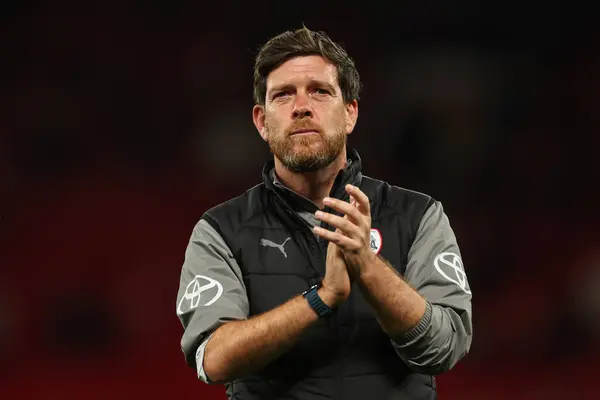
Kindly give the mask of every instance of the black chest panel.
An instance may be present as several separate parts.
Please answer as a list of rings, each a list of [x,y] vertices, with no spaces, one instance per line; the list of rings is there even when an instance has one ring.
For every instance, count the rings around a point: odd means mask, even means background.
[[[304,221],[289,208],[281,198],[263,185],[259,185],[245,194],[208,212],[205,217],[220,233],[232,251],[241,269],[248,296],[251,316],[261,314],[279,306],[321,280],[325,274],[326,242],[317,239]],[[234,390],[236,385],[244,384],[247,390],[255,390],[262,393],[259,398],[279,398],[276,393],[289,393],[292,387],[301,388],[300,382],[307,384],[313,380],[321,392],[339,398],[360,398],[344,392],[344,385],[360,384],[360,378],[381,375],[379,386],[395,388],[406,384],[406,379],[417,379],[395,353],[389,339],[379,325],[371,308],[355,284],[348,300],[338,307],[330,318],[322,319],[305,331],[292,349],[255,376],[236,383],[228,389]],[[408,253],[423,213],[432,200],[427,196],[392,187],[382,182],[364,177],[360,186],[371,200],[372,228],[377,230],[379,237],[376,244],[381,255],[402,275],[405,271]],[[257,385],[256,389],[247,389],[253,385]]]

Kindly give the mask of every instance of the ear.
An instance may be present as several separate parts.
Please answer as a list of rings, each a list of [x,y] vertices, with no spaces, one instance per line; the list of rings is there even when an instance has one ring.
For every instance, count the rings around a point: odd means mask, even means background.
[[[265,113],[264,106],[260,105],[254,105],[253,110],[253,121],[255,126],[263,140],[266,142],[268,138],[267,133],[265,129]]]
[[[348,135],[352,133],[356,124],[358,116],[358,103],[356,99],[349,103],[345,105],[346,111],[346,131]]]

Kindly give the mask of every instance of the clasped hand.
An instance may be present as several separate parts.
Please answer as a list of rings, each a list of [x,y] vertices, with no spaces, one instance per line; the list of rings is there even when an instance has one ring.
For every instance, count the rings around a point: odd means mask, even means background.
[[[314,232],[319,236],[335,244],[341,249],[347,265],[351,270],[352,275],[360,274],[361,270],[374,259],[375,254],[370,247],[370,236],[371,224],[370,203],[368,198],[359,188],[348,184],[345,188],[350,197],[350,203],[337,199],[328,197],[323,200],[325,205],[341,213],[343,217],[321,211],[315,213],[316,218],[330,225],[336,229],[332,231],[319,227],[314,227]]]

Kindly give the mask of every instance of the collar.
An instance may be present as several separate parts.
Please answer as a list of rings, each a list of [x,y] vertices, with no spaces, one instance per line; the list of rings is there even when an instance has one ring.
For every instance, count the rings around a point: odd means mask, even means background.
[[[358,153],[355,149],[348,149],[348,162],[346,168],[340,170],[334,182],[330,195],[332,197],[344,200],[348,200],[348,195],[344,188],[348,183],[358,187],[362,180],[362,166],[361,159]],[[268,189],[281,193],[281,191],[295,193],[284,187],[279,187],[280,183],[274,171],[274,160],[269,160],[263,165],[262,173],[263,181]],[[296,194],[296,196],[306,199],[304,197]],[[310,203],[314,205],[311,201]]]

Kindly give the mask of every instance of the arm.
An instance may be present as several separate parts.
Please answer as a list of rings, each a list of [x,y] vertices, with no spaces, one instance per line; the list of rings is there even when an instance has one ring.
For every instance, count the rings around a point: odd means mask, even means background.
[[[203,363],[206,344],[215,330],[228,321],[247,319],[249,308],[247,296],[240,268],[223,239],[206,221],[200,220],[194,229],[185,252],[185,257],[181,273],[179,290],[177,297],[177,315],[185,329],[181,341],[181,347],[188,364],[197,369],[198,378],[204,382],[208,382],[204,369]]]
[[[410,331],[402,335],[393,337],[393,343],[399,356],[415,371],[431,374],[438,374],[449,370],[468,353],[471,345],[473,332],[472,319],[471,291],[466,276],[456,238],[441,204],[437,201],[425,212],[415,239],[409,253],[407,266],[404,278],[415,290],[427,300],[427,309],[421,321]]]
[[[282,305],[263,314],[247,320],[228,323],[219,328],[208,342],[204,359],[204,367],[207,375],[216,381],[228,381],[260,369],[291,349],[302,332],[318,320],[318,316],[302,296],[297,296]],[[321,288],[318,293],[325,303],[331,306],[333,299]]]
[[[469,350],[472,338],[471,293],[466,277],[455,236],[439,202],[434,203],[424,215],[409,253],[405,279],[401,278],[383,259],[374,255],[368,245],[371,219],[368,197],[357,188],[350,185],[347,189],[351,197],[351,204],[339,200],[327,198],[323,201],[346,216],[342,217],[317,212],[316,216],[339,229],[339,233],[316,228],[316,233],[340,246],[352,273],[365,297],[373,308],[382,328],[393,340],[397,353],[409,367],[416,371],[429,374],[439,374],[452,368]]]
[[[194,230],[187,249],[178,297],[177,313],[185,328],[182,340],[182,348],[190,365],[196,365],[199,378],[208,383],[227,381],[260,369],[291,348],[301,333],[319,318],[302,296],[297,296],[286,303],[259,316],[247,319],[249,307],[240,268],[223,239],[206,221],[200,221]],[[338,300],[322,287],[318,293],[326,304],[333,306]],[[223,290],[219,296],[219,286]]]
[[[372,308],[383,330],[391,337],[397,337],[403,335],[418,325],[425,315],[427,308],[427,301],[406,282],[402,278],[398,272],[381,257],[374,257],[370,263],[364,265],[356,276],[356,282],[363,295]]]

